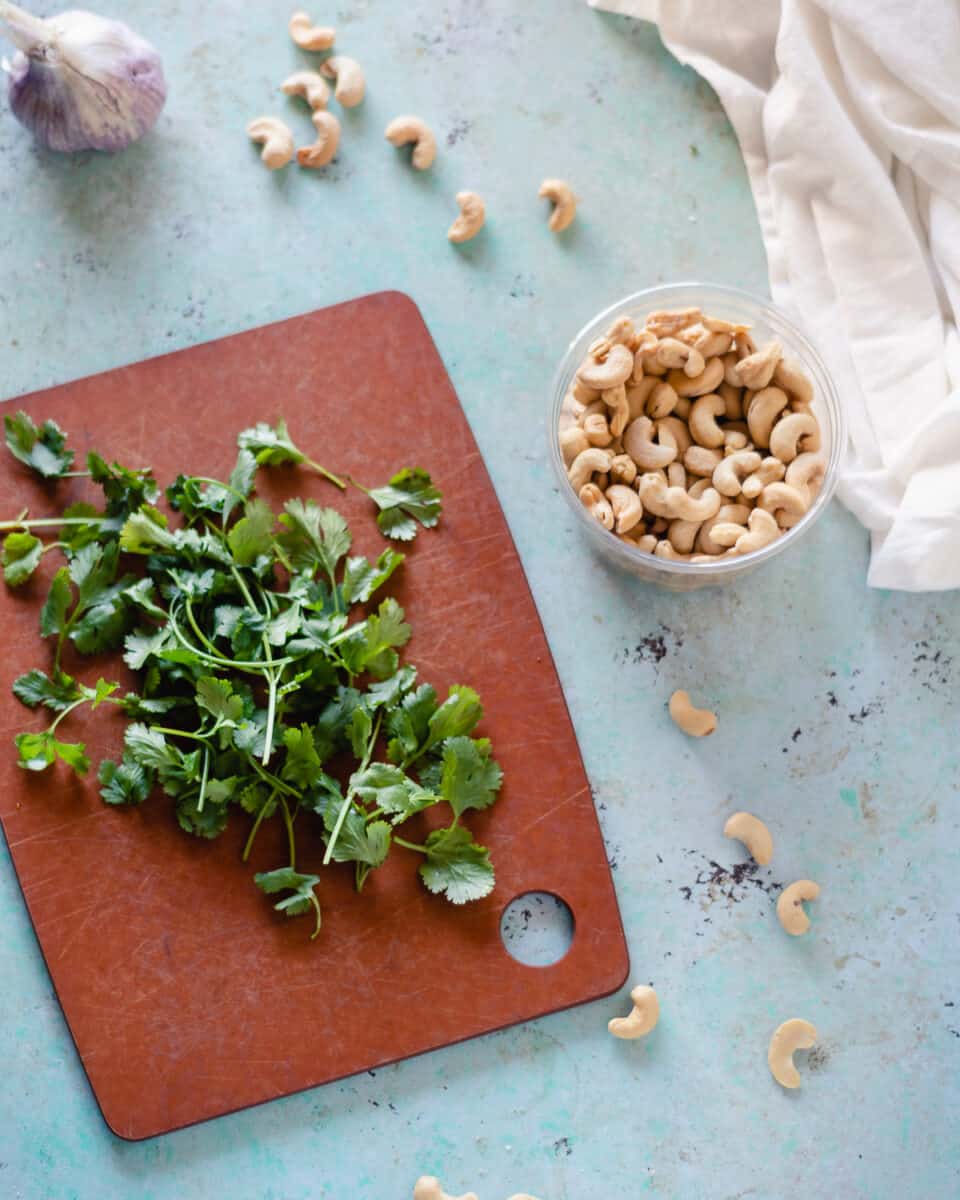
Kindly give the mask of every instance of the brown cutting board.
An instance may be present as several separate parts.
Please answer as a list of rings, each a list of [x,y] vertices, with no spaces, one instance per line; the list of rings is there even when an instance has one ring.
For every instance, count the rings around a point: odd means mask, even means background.
[[[10,682],[33,665],[49,667],[51,649],[39,639],[37,614],[58,554],[46,556],[42,577],[14,594],[0,585],[0,816],[37,937],[90,1083],[107,1124],[124,1139],[144,1138],[606,995],[623,984],[629,965],[615,895],[589,787],[557,675],[517,553],[473,437],[433,342],[414,303],[399,293],[382,293],[31,395],[16,402],[36,419],[55,418],[81,453],[93,448],[128,465],[151,465],[163,485],[179,471],[225,478],[236,456],[235,433],[257,420],[285,416],[295,440],[320,462],[374,484],[408,463],[431,470],[445,497],[441,528],[419,536],[390,590],[405,607],[415,633],[404,654],[439,691],[458,681],[477,688],[487,711],[479,732],[491,737],[506,780],[498,804],[467,822],[495,860],[498,885],[487,900],[456,908],[424,891],[416,872],[420,856],[397,847],[358,897],[349,865],[319,870],[323,845],[302,826],[298,868],[322,874],[323,932],[313,943],[308,919],[284,920],[252,884],[251,873],[285,864],[279,830],[263,830],[249,865],[238,860],[250,822],[238,809],[226,834],[213,843],[194,839],[177,829],[167,797],[155,795],[139,809],[116,810],[102,804],[93,775],[82,783],[60,766],[35,776],[16,767],[13,733],[47,723],[11,697]],[[507,954],[499,933],[501,913],[514,896],[532,890],[552,892],[567,902],[577,923],[571,949],[560,962],[546,968],[523,966]],[[375,554],[382,546],[367,499],[353,488],[345,497],[314,474],[287,469],[261,474],[260,493],[277,506],[294,494],[341,506],[353,527],[356,552]],[[94,495],[86,480],[44,485],[2,451],[0,514],[56,515],[65,503]],[[123,719],[102,711],[66,718],[61,736],[86,742],[94,764],[121,746]],[[118,656],[64,662],[88,682],[102,675],[132,684]]]

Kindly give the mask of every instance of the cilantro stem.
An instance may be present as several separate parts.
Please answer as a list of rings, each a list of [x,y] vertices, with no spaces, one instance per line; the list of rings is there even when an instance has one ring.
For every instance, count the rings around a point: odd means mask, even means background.
[[[58,714],[58,715],[49,727],[47,732],[53,734],[61,722],[68,714],[88,701],[89,697],[83,696],[72,703]]]
[[[197,805],[197,811],[202,813],[204,804],[206,790],[209,771],[210,759],[209,746],[204,751],[204,756],[200,790]]]
[[[232,494],[242,503],[246,503],[247,497],[241,492],[225,482],[208,477],[198,476],[191,476],[187,482],[205,483],[209,485],[218,487]]]
[[[268,771],[264,770],[260,763],[249,752],[245,752],[245,756],[250,764],[261,778],[279,792],[294,798],[299,799],[299,793],[293,788]]]
[[[264,671],[268,686],[268,703],[264,750],[261,761],[264,767],[268,766],[272,752],[273,735],[276,717],[278,676],[273,668],[272,650],[267,632],[264,630],[262,637],[266,661],[271,667]],[[235,565],[231,565],[231,572],[241,592],[252,610],[259,614],[259,610],[239,570]]]
[[[294,831],[289,809],[285,797],[281,794],[279,797],[280,805],[287,834],[290,859],[290,870],[296,871],[296,855]]]
[[[321,465],[306,457],[304,461],[307,466],[314,470],[329,481],[342,490],[346,490],[346,484],[344,480],[329,471]]]
[[[210,733],[203,734],[192,731],[177,729],[154,724],[150,726],[151,730],[168,736],[183,737],[206,743]]]
[[[350,484],[367,495],[369,496],[372,489],[367,488],[356,480],[352,475],[348,475],[347,479]]]
[[[190,597],[185,597],[185,610],[187,614],[188,620],[194,632],[200,641],[214,654],[219,656],[220,652],[216,645],[204,634],[195,618]]]
[[[287,657],[275,660],[270,665],[264,661],[243,661],[231,659],[219,654],[211,655],[199,649],[184,636],[176,621],[172,608],[168,613],[168,619],[175,636],[183,648],[195,654],[203,661],[212,666],[231,668],[254,674],[262,674],[267,670],[269,665],[275,668],[287,665],[296,660],[292,657]]]
[[[350,789],[347,794],[342,805],[328,842],[323,860],[323,866],[329,865],[338,838],[356,793],[354,789]],[[360,766],[355,774],[361,774],[369,765],[378,735],[383,714],[381,709],[378,713]]]
[[[261,807],[254,822],[244,847],[241,858],[243,862],[247,862],[251,852],[255,838],[270,805],[278,794],[275,787],[269,795],[267,799]]]
[[[314,932],[311,936],[310,940],[314,940],[319,934],[321,930],[322,920],[322,914],[319,903],[312,889],[310,889],[309,898],[316,911],[316,923]]]
[[[393,842],[403,847],[420,853],[427,854],[429,849],[426,846],[413,843],[394,835],[392,839]]]
[[[10,530],[81,525],[99,525],[104,518],[92,516],[81,518],[53,518],[29,519],[0,522],[0,530]]]

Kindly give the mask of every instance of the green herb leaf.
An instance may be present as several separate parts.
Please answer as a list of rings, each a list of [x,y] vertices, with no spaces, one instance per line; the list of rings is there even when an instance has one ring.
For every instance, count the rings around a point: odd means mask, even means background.
[[[177,539],[167,528],[167,518],[155,508],[145,504],[141,509],[131,514],[126,520],[120,532],[120,547],[124,552],[148,555],[163,551],[175,550],[177,546]]]
[[[435,745],[450,737],[456,737],[470,733],[483,716],[483,708],[477,693],[471,688],[454,684],[449,690],[448,697],[436,712],[429,719],[429,745]]]
[[[239,434],[237,439],[239,447],[253,454],[258,465],[300,464],[306,461],[306,455],[292,442],[284,419],[280,418],[274,427],[264,422],[258,423],[255,427],[244,430]]]
[[[62,515],[66,522],[89,518],[89,524],[64,524],[59,531],[58,538],[68,555],[72,555],[85,545],[98,540],[105,531],[112,532],[111,528],[112,522],[104,519],[102,514],[93,505],[83,502],[78,502],[65,509]]]
[[[371,564],[365,557],[351,557],[346,560],[343,577],[342,588],[343,599],[347,604],[364,603],[381,587],[382,587],[405,560],[404,555],[388,547],[378,557],[375,564]]]
[[[165,627],[157,630],[139,629],[127,634],[124,641],[125,650],[123,657],[125,663],[132,670],[141,670],[152,656],[158,656],[166,648],[174,643],[172,632]]]
[[[177,822],[184,831],[205,839],[214,839],[224,831],[228,822],[229,813],[226,807],[212,803],[204,803],[203,807],[199,807],[199,795],[188,795],[178,800],[176,807]]]
[[[502,771],[496,761],[489,757],[489,741],[476,742],[469,737],[449,737],[443,744],[442,771],[440,785],[440,796],[450,805],[458,819],[466,809],[484,810],[494,803],[502,783]]]
[[[388,757],[394,762],[401,762],[413,758],[420,747],[426,740],[429,728],[429,721],[438,708],[435,689],[430,684],[423,684],[415,691],[405,696],[399,707],[390,711],[387,717],[387,730],[390,735],[388,746]]]
[[[353,774],[349,782],[349,789],[354,792],[365,805],[375,807],[392,816],[394,825],[438,802],[438,797],[419,785],[398,767],[387,763],[378,762],[372,764],[364,770]]]
[[[198,707],[212,714],[218,722],[233,724],[240,721],[244,715],[243,699],[234,694],[234,688],[230,681],[210,676],[204,676],[196,681],[196,700]]]
[[[98,779],[101,785],[100,794],[105,802],[112,805],[142,804],[148,797],[153,785],[153,774],[125,754],[119,765],[107,758],[101,762],[98,772]]]
[[[244,517],[237,521],[228,535],[228,542],[234,558],[239,566],[252,566],[261,555],[269,554],[274,546],[271,534],[276,516],[265,501],[257,499],[246,503]]]
[[[346,522],[340,513],[331,508],[322,508],[313,501],[295,499],[286,502],[285,511],[278,520],[287,528],[277,539],[295,571],[312,573],[320,567],[332,583],[337,565],[350,549],[351,535]]]
[[[5,582],[12,587],[20,586],[30,578],[41,562],[43,550],[43,544],[41,540],[26,532],[11,532],[4,538],[1,559]]]
[[[425,885],[433,894],[444,894],[451,903],[459,905],[483,898],[491,892],[495,883],[494,872],[487,849],[474,843],[470,832],[462,826],[431,832],[426,843],[426,860],[418,870]]]
[[[427,472],[418,468],[405,468],[392,477],[388,485],[370,490],[368,494],[381,510],[377,518],[377,525],[386,536],[400,540],[412,540],[417,534],[417,521],[425,528],[431,528],[437,525],[442,509],[442,498]]]
[[[81,698],[83,694],[80,687],[72,677],[60,672],[52,680],[41,669],[33,669],[15,680],[12,689],[17,698],[28,707],[33,708],[43,705],[57,712],[62,711]]]
[[[79,775],[85,775],[91,764],[85,754],[85,745],[81,743],[66,743],[58,741],[49,730],[38,733],[24,733],[16,736],[14,740],[19,752],[19,766],[30,771],[43,771],[58,758],[67,764]]]
[[[4,415],[5,438],[8,449],[20,461],[45,478],[59,478],[71,470],[75,453],[65,447],[65,435],[55,422],[47,420],[38,428],[26,412],[20,411],[14,415]]]
[[[398,660],[393,650],[406,644],[411,634],[411,628],[404,620],[404,611],[392,597],[381,602],[377,613],[351,627],[349,635],[339,642],[338,650],[349,671],[355,676],[366,671],[376,679],[385,680],[397,670]]]
[[[40,630],[44,638],[61,632],[65,624],[67,611],[73,598],[68,567],[64,566],[59,569],[54,577],[40,617]]]
[[[355,757],[362,760],[366,755],[372,731],[372,721],[368,712],[363,707],[358,707],[353,711],[349,733],[350,743]]]
[[[312,731],[308,725],[304,724],[298,729],[289,727],[284,730],[283,737],[287,752],[286,757],[281,773],[281,778],[302,789],[306,789],[313,785],[322,773],[322,762],[316,751]]]
[[[316,924],[311,940],[319,934],[321,926],[321,912],[319,903],[313,890],[320,882],[318,876],[301,874],[290,868],[281,868],[272,872],[260,873],[254,876],[254,882],[264,893],[271,895],[283,891],[291,891],[291,895],[276,903],[273,908],[289,917],[295,916],[306,912],[313,906],[316,914]]]
[[[149,470],[131,470],[117,463],[109,464],[98,454],[92,452],[87,455],[87,465],[93,481],[102,487],[106,501],[106,512],[113,518],[124,519],[143,506],[152,504],[159,497],[159,487]]]

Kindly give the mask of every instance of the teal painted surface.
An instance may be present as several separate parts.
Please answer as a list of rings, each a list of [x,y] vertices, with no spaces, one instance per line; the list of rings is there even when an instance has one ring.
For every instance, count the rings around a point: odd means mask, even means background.
[[[956,596],[914,597],[865,591],[866,535],[837,507],[794,552],[724,594],[668,595],[615,575],[588,558],[554,489],[544,445],[549,379],[567,341],[586,319],[620,295],[662,280],[699,276],[763,291],[766,268],[737,144],[711,92],[663,52],[650,28],[594,14],[577,0],[355,1],[336,14],[341,48],[364,62],[370,84],[366,106],[346,115],[339,163],[324,174],[265,173],[242,134],[247,118],[277,111],[308,135],[307,119],[273,89],[300,57],[284,35],[288,4],[109,4],[160,45],[172,95],[157,134],[119,159],[38,154],[5,111],[0,114],[0,335],[4,394],[13,395],[385,287],[407,290],[423,309],[476,433],[522,555],[554,651],[600,808],[638,982],[654,982],[662,1001],[662,1024],[643,1045],[614,1042],[604,1025],[627,1006],[615,998],[138,1146],[117,1141],[100,1120],[48,982],[5,850],[0,865],[0,1064],[0,1195],[29,1200],[199,1200],[218,1193],[240,1200],[406,1200],[421,1170],[491,1200],[526,1190],[542,1200],[593,1200],[602,1196],[950,1198],[960,1194],[957,1155],[960,1046],[956,680],[960,671],[960,610]],[[822,1038],[799,1095],[780,1092],[765,1069],[766,1040],[776,1023],[795,1014],[814,1021]],[[726,813],[741,805],[763,813],[778,839],[773,869],[736,883],[727,872],[744,856],[720,835]],[[381,139],[386,120],[404,110],[433,121],[442,146],[435,172],[420,178]],[[808,939],[787,939],[773,916],[773,884],[809,874],[823,886]],[[687,741],[668,724],[663,703],[679,685],[718,706],[721,728],[704,745]],[[581,219],[563,242],[549,235],[535,189],[545,174],[569,177],[583,198]],[[490,225],[480,240],[458,251],[444,241],[455,190],[474,186],[487,197]]]

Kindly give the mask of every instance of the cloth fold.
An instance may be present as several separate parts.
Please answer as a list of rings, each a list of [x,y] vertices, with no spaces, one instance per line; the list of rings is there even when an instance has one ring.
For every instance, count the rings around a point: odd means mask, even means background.
[[[893,0],[588,0],[593,7],[654,21],[671,53],[710,81],[736,131],[749,175],[767,253],[772,297],[806,329],[822,351],[848,413],[851,445],[838,495],[872,534],[870,585],[911,591],[960,587],[960,96],[955,73],[960,57],[960,7],[949,0],[914,6]]]

